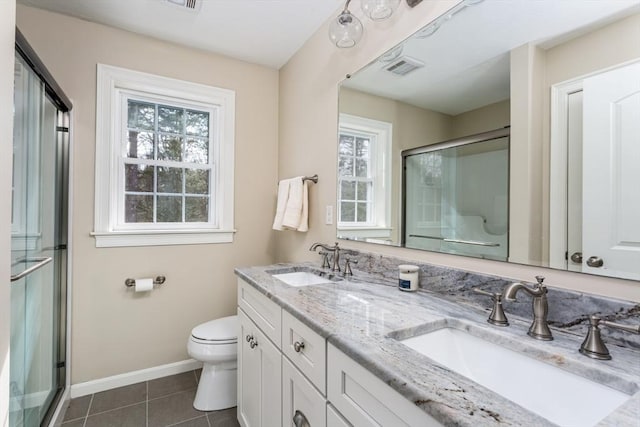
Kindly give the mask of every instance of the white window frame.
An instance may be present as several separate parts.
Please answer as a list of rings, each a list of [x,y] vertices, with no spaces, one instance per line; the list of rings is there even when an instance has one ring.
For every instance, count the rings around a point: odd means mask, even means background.
[[[390,197],[391,191],[391,166],[392,124],[390,123],[349,114],[341,113],[339,117],[339,133],[346,132],[362,133],[374,135],[370,166],[373,180],[372,210],[370,220],[367,224],[361,224],[340,221],[340,200],[338,200],[338,219],[337,226],[340,231],[347,231],[357,237],[369,237],[373,235],[379,237],[390,236],[391,230],[389,225],[391,209]],[[338,176],[338,186],[341,180]],[[338,187],[338,196],[341,191]]]
[[[94,235],[98,247],[146,246],[215,243],[229,243],[233,241],[234,227],[233,217],[234,195],[234,159],[235,91],[213,87],[106,65],[98,63],[97,72],[95,199]],[[209,112],[213,144],[209,155],[211,164],[210,189],[210,222],[186,223],[124,223],[124,159],[126,152],[123,136],[126,131],[126,97],[140,100]]]

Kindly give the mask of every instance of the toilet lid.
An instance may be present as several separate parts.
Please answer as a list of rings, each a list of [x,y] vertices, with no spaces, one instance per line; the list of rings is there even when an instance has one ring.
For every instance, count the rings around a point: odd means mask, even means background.
[[[235,315],[213,320],[196,326],[192,331],[192,336],[197,339],[208,341],[237,341],[237,325],[238,327],[237,315]]]

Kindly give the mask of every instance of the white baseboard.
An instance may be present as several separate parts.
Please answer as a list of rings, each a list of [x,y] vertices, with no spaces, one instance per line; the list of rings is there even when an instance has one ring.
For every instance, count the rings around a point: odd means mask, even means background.
[[[181,373],[201,368],[203,363],[192,359],[182,361],[126,373],[104,378],[71,385],[71,398],[75,398],[124,386],[167,376]]]

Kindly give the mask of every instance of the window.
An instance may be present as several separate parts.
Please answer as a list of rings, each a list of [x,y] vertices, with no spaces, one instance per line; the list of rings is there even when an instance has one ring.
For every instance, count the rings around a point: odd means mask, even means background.
[[[94,236],[98,247],[232,242],[233,236],[233,198],[234,92],[227,90],[132,71],[99,64],[98,69],[98,84],[96,168],[96,212]]]
[[[341,113],[339,126],[338,181],[338,227],[344,237],[387,237],[390,205],[388,198],[390,183],[390,154],[392,125],[388,123]]]

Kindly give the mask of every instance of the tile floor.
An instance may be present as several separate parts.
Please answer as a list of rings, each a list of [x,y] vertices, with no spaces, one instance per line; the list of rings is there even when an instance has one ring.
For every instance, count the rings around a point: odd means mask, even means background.
[[[66,412],[62,427],[159,427],[169,426],[192,427],[237,427],[236,408],[219,411],[203,412],[195,410],[192,406],[200,371],[197,370],[144,382],[73,399]]]

